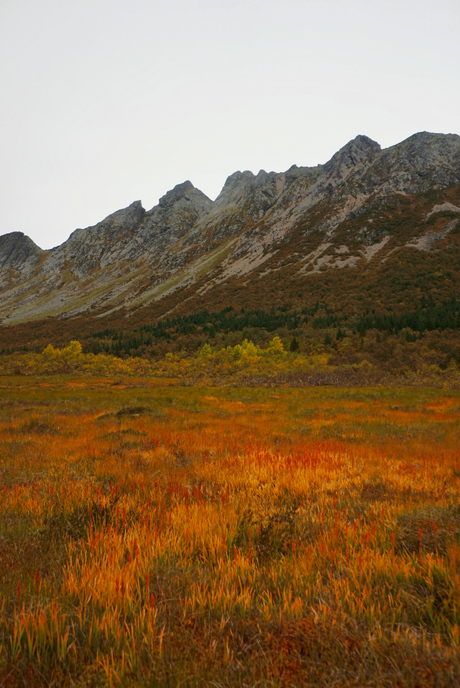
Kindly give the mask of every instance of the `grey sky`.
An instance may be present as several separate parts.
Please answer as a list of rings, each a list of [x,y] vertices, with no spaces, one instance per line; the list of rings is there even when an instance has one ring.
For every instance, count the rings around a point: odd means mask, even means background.
[[[229,175],[239,169],[283,171],[293,165],[321,164],[358,133],[366,134],[386,148],[421,130],[460,134],[460,0],[150,0],[0,0],[0,164],[1,234],[20,230],[45,249],[63,242],[75,228],[94,224],[110,213],[140,198],[148,210],[173,186],[187,179],[214,199]]]

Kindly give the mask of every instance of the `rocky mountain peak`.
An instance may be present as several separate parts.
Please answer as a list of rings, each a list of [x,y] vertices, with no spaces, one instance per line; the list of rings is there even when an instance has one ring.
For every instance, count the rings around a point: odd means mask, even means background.
[[[236,171],[227,178],[223,187],[216,201],[219,203],[223,200],[226,202],[241,197],[245,189],[251,188],[256,178],[254,174],[248,170],[242,171]]]
[[[137,200],[130,204],[127,208],[121,209],[107,216],[102,222],[97,224],[96,227],[108,227],[108,226],[125,229],[131,231],[135,228],[146,212],[142,205],[141,201]]]
[[[386,149],[382,152],[386,157],[391,156],[395,159],[404,159],[418,165],[423,165],[429,162],[432,164],[445,164],[453,160],[457,162],[460,154],[460,136],[453,134],[446,135],[427,132],[418,132],[400,143]]]
[[[460,145],[460,136],[456,134],[443,134],[424,131],[422,132],[417,132],[409,137],[401,143],[392,147],[416,146],[437,145],[444,144],[448,147],[455,144]]]
[[[255,176],[253,172],[249,170],[243,171],[237,171],[229,175],[224,185],[223,189],[233,187],[242,183],[250,183],[254,180]]]
[[[448,135],[425,132],[419,132],[400,143],[382,151],[373,174],[385,180],[382,188],[385,192],[390,188],[409,193],[420,192],[429,188],[442,188],[460,182],[460,136],[453,134]]]
[[[324,167],[326,170],[351,169],[363,161],[374,158],[381,150],[380,145],[365,135],[358,135],[339,150]]]
[[[203,207],[210,205],[212,202],[204,193],[194,187],[194,186],[188,179],[186,181],[177,185],[171,190],[166,193],[159,201],[159,208],[166,210],[171,208],[182,201],[187,205],[187,202]]]
[[[136,232],[136,239],[138,244],[148,249],[151,255],[160,254],[172,246],[189,232],[200,216],[206,215],[214,203],[188,180],[187,180],[166,193],[160,200],[158,205],[153,207],[139,225]]]
[[[216,206],[219,208],[225,205],[230,205],[238,203],[250,194],[258,194],[259,191],[265,191],[265,193],[275,185],[277,173],[273,172],[268,173],[262,169],[256,174],[248,170],[242,172],[238,171],[228,177],[216,201]],[[268,195],[272,195],[271,190]]]
[[[30,267],[36,264],[43,251],[28,237],[22,232],[16,231],[0,236],[0,267],[4,269],[12,268],[16,269],[20,269],[26,264]]]

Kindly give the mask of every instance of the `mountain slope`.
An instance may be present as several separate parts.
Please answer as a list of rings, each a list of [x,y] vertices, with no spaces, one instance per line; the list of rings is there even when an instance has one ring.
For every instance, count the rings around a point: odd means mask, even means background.
[[[339,307],[359,308],[360,298],[380,309],[408,302],[430,288],[441,297],[454,293],[457,287],[460,213],[460,136],[422,133],[384,150],[367,136],[357,136],[323,165],[311,168],[294,166],[284,173],[261,171],[256,175],[248,171],[231,174],[214,203],[188,181],[168,192],[155,207],[146,213],[139,200],[91,228],[76,230],[64,244],[44,252],[27,237],[17,232],[0,237],[0,316],[3,326],[45,318],[96,317],[104,321],[129,314],[131,322],[205,307],[213,309],[229,305],[252,304],[267,307],[288,301],[293,305],[327,295]]]

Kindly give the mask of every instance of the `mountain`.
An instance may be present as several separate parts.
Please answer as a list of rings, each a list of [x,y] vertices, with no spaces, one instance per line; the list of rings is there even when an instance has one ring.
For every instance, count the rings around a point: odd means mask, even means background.
[[[321,299],[330,303],[330,309],[407,309],[426,292],[439,301],[456,293],[459,262],[460,196],[460,135],[421,133],[383,151],[378,143],[361,134],[348,143],[325,164],[314,167],[292,167],[285,172],[236,172],[229,177],[214,203],[188,180],[172,189],[148,212],[138,200],[92,227],[77,230],[61,245],[45,252],[21,232],[0,236],[0,319],[3,327],[31,321],[61,322],[110,323],[121,319],[134,325],[157,318],[231,306],[269,309],[274,306],[293,308]]]

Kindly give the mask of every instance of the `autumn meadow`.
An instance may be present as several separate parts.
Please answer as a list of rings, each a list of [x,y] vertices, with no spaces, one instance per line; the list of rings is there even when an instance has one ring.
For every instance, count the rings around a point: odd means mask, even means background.
[[[189,385],[176,379],[153,377],[92,377],[75,373],[66,375],[4,375],[0,379],[0,686],[455,686],[459,682],[460,514],[459,391],[440,388],[316,387]]]

